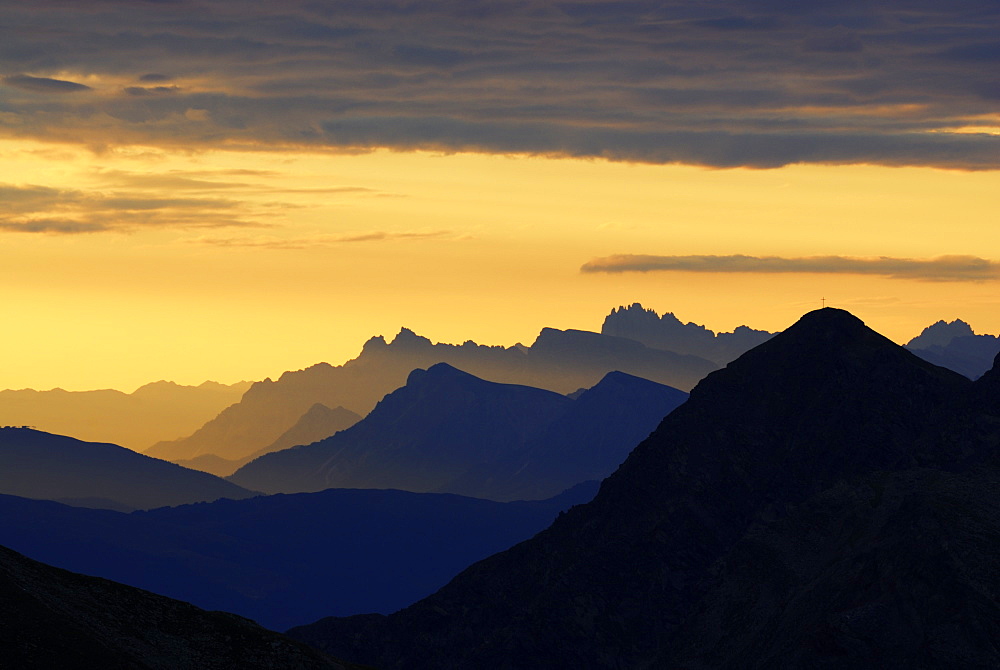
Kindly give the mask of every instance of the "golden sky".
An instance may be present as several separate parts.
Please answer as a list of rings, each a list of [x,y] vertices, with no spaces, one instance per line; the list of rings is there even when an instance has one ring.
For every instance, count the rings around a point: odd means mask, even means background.
[[[323,361],[337,364],[356,355],[367,338],[407,327],[438,342],[530,343],[543,326],[597,330],[612,307],[633,302],[723,331],[742,325],[778,331],[821,303],[844,307],[899,343],[940,319],[963,318],[979,333],[1000,333],[998,288],[1000,169],[996,80],[981,67],[999,56],[984,39],[997,14],[986,4],[950,15],[915,3],[908,14],[849,16],[830,8],[801,16],[729,1],[709,17],[699,3],[630,3],[624,8],[597,2],[536,3],[480,15],[449,5],[408,13],[391,3],[324,14],[309,2],[240,15],[236,3],[221,1],[142,7],[109,2],[5,9],[9,34],[0,56],[0,284],[7,315],[0,352],[0,388],[131,389],[160,378],[186,383],[258,379]]]

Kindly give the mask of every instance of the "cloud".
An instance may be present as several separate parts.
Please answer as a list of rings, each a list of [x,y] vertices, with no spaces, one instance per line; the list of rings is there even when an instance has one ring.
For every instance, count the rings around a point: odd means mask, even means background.
[[[955,3],[902,0],[892,3],[701,0],[564,1],[447,0],[431,3],[402,3],[386,0],[357,3],[255,3],[215,0],[210,15],[191,11],[187,3],[66,3],[61,0],[38,0],[5,8],[5,35],[0,58],[14,75],[7,77],[0,133],[100,146],[121,143],[187,148],[374,148],[460,150],[593,157],[625,161],[767,168],[794,163],[862,163],[1000,170],[1000,138],[954,133],[970,120],[995,111],[1000,85],[996,70],[1000,7],[994,0],[965,0]],[[23,95],[19,91],[56,93],[88,90],[89,95]]]
[[[91,87],[81,84],[75,82],[43,77],[36,77],[25,75],[11,75],[3,78],[3,82],[10,86],[28,91],[50,93],[73,93],[82,91],[91,90]]]
[[[992,280],[1000,278],[1000,263],[978,257],[965,255],[942,256],[930,259],[918,259],[883,257],[870,258],[839,256],[821,256],[790,258],[771,256],[727,255],[723,256],[709,255],[669,256],[644,255],[615,255],[592,260],[582,266],[581,271],[585,273],[655,272],[663,271],[716,273],[811,273],[885,276],[889,278],[955,282]]]
[[[192,244],[221,247],[238,247],[288,250],[331,247],[346,244],[370,242],[401,241],[413,241],[433,239],[458,239],[453,232],[445,230],[435,231],[375,231],[356,233],[316,235],[309,237],[283,238],[275,236],[237,237],[218,237],[200,236],[187,241]]]
[[[134,96],[170,95],[179,92],[182,88],[175,86],[158,86],[152,87],[130,86],[123,89],[126,94]]]
[[[139,191],[114,191],[110,192],[63,189],[31,185],[19,186],[0,183],[0,200],[4,205],[0,214],[0,231],[29,233],[72,234],[112,231],[124,232],[150,227],[173,228],[261,227],[266,225],[249,216],[241,201],[222,198],[184,197],[162,198]]]

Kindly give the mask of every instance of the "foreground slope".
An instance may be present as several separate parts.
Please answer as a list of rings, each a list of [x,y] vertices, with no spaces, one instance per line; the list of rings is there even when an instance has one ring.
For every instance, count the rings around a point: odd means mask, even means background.
[[[227,498],[247,498],[255,493],[209,474],[188,469],[175,464],[146,456],[112,444],[85,442],[68,437],[25,428],[0,427],[0,493],[30,498],[56,500],[81,506],[118,509],[143,509]]]
[[[654,434],[637,447],[590,504],[574,508],[533,539],[471,567],[438,593],[392,616],[324,620],[289,633],[347,657],[388,667],[617,667],[665,667],[674,637],[707,591],[713,564],[728,555],[754,525],[785,517],[798,504],[842,481],[877,471],[909,469],[921,459],[914,446],[940,408],[968,389],[971,382],[958,374],[930,365],[873,331],[847,312],[828,308],[805,315],[799,322],[702,381],[692,392],[689,400],[666,418]]]
[[[274,669],[344,669],[352,667],[235,615],[201,610],[191,605],[102,579],[87,577],[36,562],[0,546],[0,667],[47,670],[138,669],[189,670]]]
[[[582,481],[603,479],[621,463],[633,446],[656,427],[662,418],[688,397],[682,391],[622,373],[612,373],[574,400],[553,392],[527,386],[489,382],[442,363],[412,372],[405,386],[386,396],[368,416],[352,427],[316,443],[262,456],[237,471],[230,479],[243,487],[270,492],[314,491],[332,487],[391,488],[423,492],[444,492],[502,501],[547,498]]]

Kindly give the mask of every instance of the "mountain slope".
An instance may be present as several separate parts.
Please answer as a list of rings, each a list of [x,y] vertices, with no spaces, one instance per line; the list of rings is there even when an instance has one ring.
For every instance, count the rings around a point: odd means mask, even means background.
[[[533,539],[471,567],[436,594],[392,616],[324,620],[289,632],[296,637],[382,667],[662,667],[662,652],[706,592],[711,566],[733,549],[753,524],[783,517],[798,504],[843,480],[875,471],[910,468],[919,459],[913,448],[937,409],[970,387],[967,379],[923,361],[870,329],[849,313],[829,308],[808,313],[796,324],[700,382],[687,402],[672,412],[605,482],[593,502],[573,509]]]
[[[414,370],[403,387],[385,397],[367,417],[353,427],[317,443],[263,456],[238,470],[229,480],[244,486],[250,483],[269,492],[315,491],[332,487],[351,488],[394,488],[412,491],[450,491],[449,484],[478,465],[494,462],[507,451],[522,449],[528,440],[574,402],[554,392],[523,386],[488,382],[443,363],[424,370]]]
[[[848,483],[843,481],[799,507],[785,519],[753,529],[722,562],[701,602],[662,658],[663,667],[719,669],[904,667],[909,668],[991,668],[1000,666],[1000,600],[1000,572],[996,568],[996,552],[1000,543],[1000,473],[990,469],[957,474],[930,470],[910,470],[902,472],[873,474]]]
[[[0,541],[27,556],[63,568],[110,579],[192,603],[202,608],[234,612],[278,631],[334,612],[345,615],[367,612],[391,613],[433,592],[470,564],[532,536],[550,523],[562,511],[592,498],[598,485],[593,481],[545,501],[499,503],[450,495],[364,490],[331,490],[311,494],[283,495],[180,506],[126,514],[112,511],[77,508],[46,501],[0,495]]]
[[[652,431],[664,416],[687,398],[681,391],[622,373],[611,373],[575,400],[542,389],[484,381],[443,363],[412,373],[406,385],[386,397],[366,418],[352,427],[320,442],[263,456],[238,470],[230,480],[256,490],[291,492],[335,487],[380,488],[445,492],[503,501],[547,498],[579,482],[608,476],[625,458],[633,446]]]
[[[222,477],[229,476],[246,463],[265,454],[319,441],[349,427],[358,422],[362,418],[357,414],[340,406],[331,409],[317,402],[290,428],[271,444],[239,459],[224,459],[213,454],[204,454],[188,460],[177,459],[173,461],[185,467],[204,471]]]
[[[275,442],[317,402],[328,407],[342,406],[364,417],[386,394],[404,385],[410,371],[443,362],[490,381],[531,386],[565,394],[595,384],[608,372],[619,370],[683,390],[689,389],[717,365],[702,358],[652,349],[631,340],[582,331],[543,329],[532,346],[493,347],[467,342],[463,345],[435,344],[405,328],[389,344],[380,336],[367,341],[359,357],[337,367],[322,363],[303,370],[284,373],[278,381],[265,380],[254,384],[237,404],[232,405],[187,438],[159,443],[147,451],[148,455],[175,460],[189,460],[208,453],[233,461],[245,458]]]
[[[2,667],[47,670],[58,668],[66,670],[120,669],[204,670],[242,668],[315,668],[342,669],[358,667],[343,663],[235,615],[201,610],[191,605],[102,579],[87,577],[36,562],[0,546],[0,647],[3,651]]]
[[[137,509],[215,500],[221,498],[247,498],[254,493],[217,477],[146,456],[112,444],[92,443],[24,428],[0,427],[0,493],[38,499],[57,500],[88,507],[104,507],[114,509]]]

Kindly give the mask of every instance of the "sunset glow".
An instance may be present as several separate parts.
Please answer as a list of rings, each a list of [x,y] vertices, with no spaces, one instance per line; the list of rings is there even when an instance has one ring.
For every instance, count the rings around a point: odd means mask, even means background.
[[[917,8],[849,21],[847,12],[749,16],[743,29],[695,3],[677,2],[667,16],[585,2],[490,11],[439,5],[408,13],[390,3],[323,9],[291,2],[281,10],[218,1],[160,4],[42,2],[5,9],[7,25],[0,88],[0,283],[8,320],[2,339],[0,388],[125,389],[164,377],[183,383],[263,378],[323,361],[338,364],[356,355],[367,338],[407,327],[438,342],[530,343],[542,326],[596,330],[611,307],[633,302],[723,331],[742,325],[778,331],[821,303],[845,308],[900,343],[938,319],[964,318],[980,333],[999,333],[1000,155],[995,95],[984,91],[992,53],[972,48],[998,24],[995,9],[970,23]],[[692,270],[675,259],[732,256],[778,259],[774,264]],[[657,256],[659,267],[611,268],[609,258]],[[941,272],[942,256],[962,265]]]

